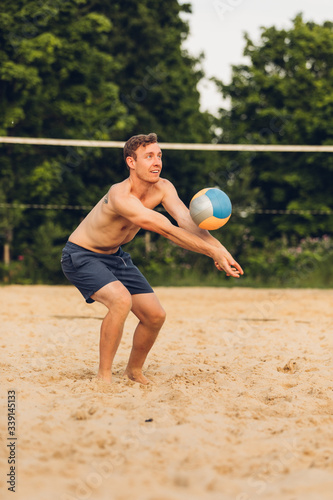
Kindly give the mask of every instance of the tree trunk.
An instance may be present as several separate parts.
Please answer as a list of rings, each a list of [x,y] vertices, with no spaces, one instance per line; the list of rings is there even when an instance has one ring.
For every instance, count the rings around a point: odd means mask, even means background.
[[[11,261],[10,251],[12,242],[13,240],[13,232],[12,228],[8,228],[5,233],[5,241],[3,251],[3,261],[5,265],[9,266]]]
[[[146,231],[144,236],[145,244],[145,251],[146,255],[148,255],[150,254],[152,249],[151,240],[151,233],[148,231]]]

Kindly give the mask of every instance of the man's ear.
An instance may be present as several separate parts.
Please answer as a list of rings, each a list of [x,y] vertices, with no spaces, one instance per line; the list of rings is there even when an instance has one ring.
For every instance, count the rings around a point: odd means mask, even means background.
[[[134,161],[133,157],[128,156],[126,159],[126,161],[128,168],[134,168]]]

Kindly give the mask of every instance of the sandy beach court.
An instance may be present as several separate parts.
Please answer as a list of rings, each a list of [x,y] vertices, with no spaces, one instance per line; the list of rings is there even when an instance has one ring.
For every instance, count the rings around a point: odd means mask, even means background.
[[[129,355],[136,318],[131,314],[126,323],[123,338],[115,360],[112,386],[95,379],[98,363],[99,327],[106,310],[101,304],[86,305],[77,290],[70,286],[13,286],[0,287],[1,454],[0,499],[32,500],[333,500],[333,494],[333,290],[292,290],[225,288],[155,288],[156,292],[167,313],[167,320],[145,366],[145,374],[154,382],[146,387],[124,379],[122,375]],[[15,462],[15,494],[8,490],[10,443],[8,427],[8,391],[15,391],[15,442],[13,447]]]

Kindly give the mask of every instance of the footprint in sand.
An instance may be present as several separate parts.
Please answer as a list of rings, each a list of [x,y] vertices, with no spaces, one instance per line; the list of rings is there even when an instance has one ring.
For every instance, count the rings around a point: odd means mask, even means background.
[[[296,361],[292,360],[289,360],[285,365],[283,368],[279,367],[278,366],[277,371],[282,372],[288,374],[292,374],[299,370],[299,367]]]

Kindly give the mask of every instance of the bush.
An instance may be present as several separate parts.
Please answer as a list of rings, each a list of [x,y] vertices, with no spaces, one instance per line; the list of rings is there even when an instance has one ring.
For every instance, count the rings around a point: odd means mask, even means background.
[[[185,250],[158,235],[151,233],[148,240],[143,234],[138,235],[124,250],[130,252],[132,259],[153,286],[240,286],[263,287],[332,287],[333,240],[328,234],[318,238],[305,238],[291,245],[283,239],[268,241],[261,247],[256,247],[253,241],[245,240],[243,246],[237,243],[238,249],[234,255],[246,273],[238,280],[228,278],[216,269],[212,260],[206,256]],[[49,222],[35,232],[37,243],[33,243],[28,247],[21,248],[21,254],[8,266],[0,265],[0,280],[4,283],[33,284],[34,283],[65,284],[69,283],[61,272],[60,261],[61,248],[64,246],[63,235],[59,227]]]
[[[263,247],[259,249],[252,248],[250,253],[246,259],[246,265],[250,281],[261,286],[278,286],[289,287],[310,286],[315,287],[330,286],[333,282],[328,280],[327,268],[326,264],[333,258],[333,242],[331,236],[325,235],[320,238],[314,238],[308,237],[299,241],[297,245],[289,246],[283,239],[265,243]]]

